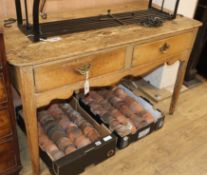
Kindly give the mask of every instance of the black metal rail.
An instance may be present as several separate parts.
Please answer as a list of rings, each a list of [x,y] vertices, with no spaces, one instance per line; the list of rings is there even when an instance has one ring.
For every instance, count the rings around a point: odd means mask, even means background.
[[[52,22],[40,24],[40,28],[41,36],[44,37],[57,36],[55,35],[67,34],[91,30],[105,28],[110,27],[114,27],[123,25],[138,24],[142,24],[147,18],[152,17],[158,18],[163,21],[172,19],[172,16],[168,14],[161,13],[161,12],[155,9],[150,9],[146,11],[138,11],[127,13],[114,14],[113,16],[103,15],[105,16],[97,16],[88,18],[84,18],[68,20]]]
[[[27,4],[25,0],[26,24],[23,24],[21,6],[21,0],[15,0],[16,4],[18,24],[19,28],[27,35],[31,36],[33,41],[38,41],[42,38],[48,38],[46,37],[56,36],[64,34],[69,34],[77,32],[81,32],[85,31],[117,26],[134,24],[143,25],[149,22],[153,23],[155,22],[162,23],[167,20],[171,20],[177,17],[176,16],[180,0],[176,0],[174,12],[173,14],[169,14],[164,11],[165,0],[163,0],[161,5],[161,9],[157,9],[153,7],[153,0],[149,0],[148,10],[126,12],[124,13],[112,14],[110,10],[108,10],[108,14],[104,15],[75,19],[58,21],[52,22],[40,23],[39,21],[40,11],[39,13],[40,5],[40,0],[34,0],[33,7],[33,24],[29,24],[28,16],[27,11]]]

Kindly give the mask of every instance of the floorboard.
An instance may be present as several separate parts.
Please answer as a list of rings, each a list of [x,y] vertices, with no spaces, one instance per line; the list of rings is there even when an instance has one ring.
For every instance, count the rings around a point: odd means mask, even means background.
[[[82,175],[139,175],[137,174],[146,175],[207,175],[207,132],[205,131],[207,127],[207,82],[195,88],[187,91],[182,94],[179,100],[175,114],[171,117],[167,113],[169,105],[169,99],[163,101],[155,105],[158,107],[166,114],[166,122],[164,128],[137,142],[131,145],[127,148],[118,152],[116,156],[96,166],[88,168]],[[20,175],[32,175],[31,164],[29,160],[28,152],[26,143],[26,139],[23,133],[19,130],[21,157],[24,169],[21,171]],[[46,175],[50,174],[45,166],[42,162],[42,174]]]

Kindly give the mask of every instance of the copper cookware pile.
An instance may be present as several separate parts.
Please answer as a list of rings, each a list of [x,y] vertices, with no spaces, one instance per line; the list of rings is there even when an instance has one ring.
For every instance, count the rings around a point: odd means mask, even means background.
[[[38,113],[39,125],[39,142],[41,147],[55,160],[57,160],[77,150],[78,149],[88,145],[93,142],[99,139],[100,135],[98,131],[87,121],[82,117],[80,113],[73,109],[70,104],[66,103],[60,104],[54,104],[49,107],[48,110],[42,111]]]
[[[122,89],[118,87],[117,87],[113,89],[103,89],[95,91],[91,91],[87,96],[82,99],[83,103],[89,106],[93,114],[98,115],[100,116],[105,123],[109,125],[110,129],[117,132],[119,135],[123,137],[130,134],[135,134],[138,130],[139,129],[144,127],[148,125],[153,122],[154,122],[154,120],[153,116],[142,107],[135,99],[131,97]]]

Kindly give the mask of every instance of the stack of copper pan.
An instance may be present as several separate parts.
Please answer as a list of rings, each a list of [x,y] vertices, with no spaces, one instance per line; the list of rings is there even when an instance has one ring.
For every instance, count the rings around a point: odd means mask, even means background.
[[[77,150],[78,149],[88,145],[100,138],[99,132],[75,110],[71,106],[71,105],[67,103],[61,104],[54,104],[49,107],[48,110],[45,110],[38,113],[39,125],[39,139],[40,145],[55,161]]]
[[[139,129],[144,127],[154,122],[154,119],[152,115],[148,112],[133,98],[128,95],[122,88],[117,87],[113,89],[103,89],[95,91],[91,91],[87,96],[82,99],[82,102],[86,105],[90,106],[90,109],[93,114],[100,116],[105,123],[110,127],[110,129],[115,131],[122,137],[126,136],[130,134],[135,134],[138,130]]]

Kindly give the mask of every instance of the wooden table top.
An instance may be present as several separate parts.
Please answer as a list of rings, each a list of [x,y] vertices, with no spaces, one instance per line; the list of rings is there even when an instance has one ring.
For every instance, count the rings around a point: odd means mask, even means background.
[[[160,38],[160,39],[169,36],[169,37],[186,31],[191,30],[200,26],[201,24],[200,22],[187,18],[178,16],[175,20],[166,22],[162,27],[154,28],[149,28],[138,25],[132,25],[108,28],[78,33],[68,35],[64,35],[60,36],[62,39],[56,42],[42,42],[34,43],[29,40],[25,35],[20,32],[18,28],[14,24],[11,28],[5,29],[5,37],[7,53],[7,58],[9,63],[15,66],[22,66],[37,65],[53,61],[64,59],[70,60],[75,56],[85,55],[92,52],[101,51],[108,48],[113,48],[125,46],[126,44],[133,43],[143,43],[153,39]],[[90,10],[83,10],[80,12],[73,12],[69,15],[65,14],[60,15],[62,19],[76,18],[80,17],[93,15],[100,14],[107,11],[107,7],[103,8]],[[129,3],[126,5],[121,5],[111,8],[114,12],[145,9],[147,6],[146,2],[141,2],[139,3]],[[57,19],[53,16],[51,16],[51,19]]]

